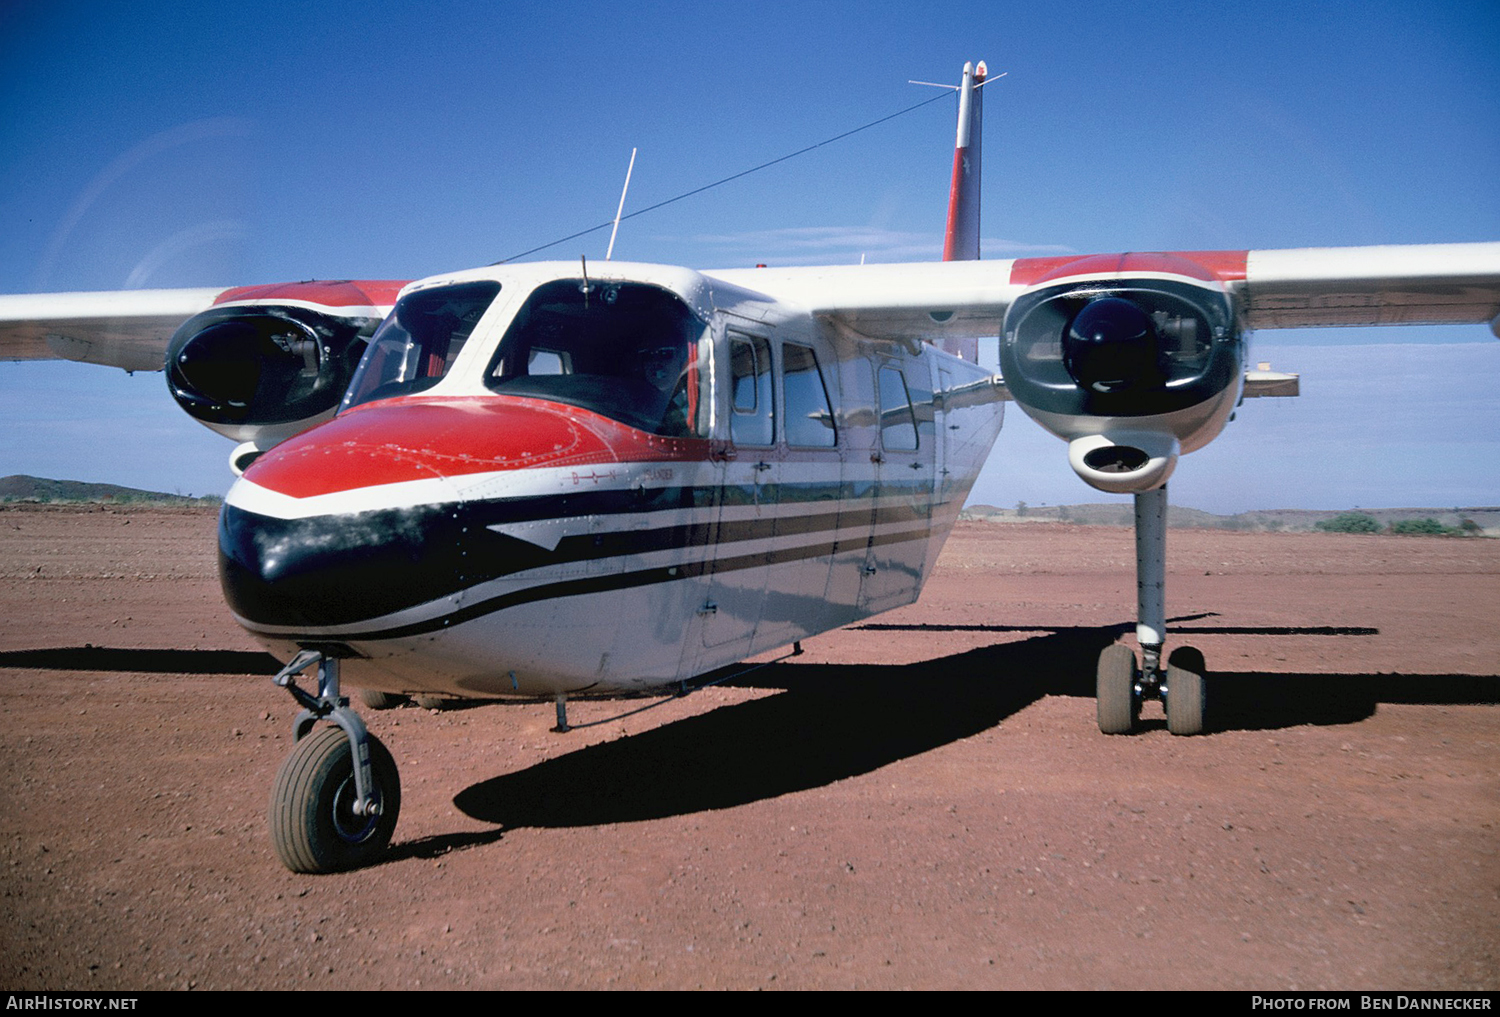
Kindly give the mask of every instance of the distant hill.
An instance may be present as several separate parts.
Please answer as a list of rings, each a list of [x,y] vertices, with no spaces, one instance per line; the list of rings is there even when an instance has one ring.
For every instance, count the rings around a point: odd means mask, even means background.
[[[59,503],[89,503],[177,505],[216,505],[222,500],[215,496],[200,498],[142,490],[116,485],[40,478],[24,475],[12,475],[0,479],[0,502]]]
[[[1259,510],[1230,515],[1218,515],[1178,505],[1168,505],[1168,526],[1176,528],[1213,528],[1235,530],[1278,532],[1313,531],[1318,522],[1331,519],[1348,510]],[[968,505],[961,518],[995,522],[1053,522],[1092,525],[1134,526],[1132,502],[1058,506],[1027,506],[1023,504],[1009,510],[983,504]],[[1393,522],[1431,518],[1446,526],[1460,526],[1469,519],[1488,535],[1500,535],[1500,506],[1484,507],[1365,509],[1356,510],[1374,517],[1383,528]]]

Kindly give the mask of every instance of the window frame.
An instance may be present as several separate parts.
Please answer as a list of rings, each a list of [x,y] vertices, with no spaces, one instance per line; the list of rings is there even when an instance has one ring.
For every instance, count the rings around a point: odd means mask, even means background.
[[[731,330],[726,333],[729,349],[728,403],[729,407],[729,440],[736,445],[763,448],[774,447],[777,440],[777,423],[776,373],[770,340],[765,337],[744,332]],[[736,356],[735,350],[736,344],[748,347],[751,353],[754,371],[753,375],[739,375],[735,373]],[[736,404],[741,378],[753,378],[752,392],[755,397],[755,405],[746,411]],[[736,431],[736,423],[742,418],[753,422],[758,433],[753,439],[741,437]]]
[[[896,362],[887,361],[878,364],[876,370],[879,437],[882,450],[889,452],[917,452],[920,448],[920,435],[914,406],[903,366]],[[903,411],[901,405],[888,405],[886,376],[888,372],[894,375],[900,392],[900,401],[904,402],[905,422],[888,422],[888,414],[899,414]],[[892,431],[905,431],[909,428],[910,444],[892,444],[886,439]]]
[[[824,372],[815,347],[806,343],[785,340],[780,343],[782,406],[782,425],[784,440],[789,448],[806,449],[834,449],[838,447],[839,426]],[[803,419],[800,405],[796,405],[790,393],[796,390],[799,402],[803,393],[791,387],[794,375],[787,367],[788,352],[792,349],[804,351],[812,364],[811,373],[803,369],[796,372],[799,377],[810,373],[819,382],[815,393],[822,393],[822,409],[827,425],[822,431],[812,431],[816,408]],[[826,431],[826,441],[811,443],[793,440],[793,421],[797,421],[797,436],[814,435],[822,437]],[[805,383],[798,381],[797,388]]]

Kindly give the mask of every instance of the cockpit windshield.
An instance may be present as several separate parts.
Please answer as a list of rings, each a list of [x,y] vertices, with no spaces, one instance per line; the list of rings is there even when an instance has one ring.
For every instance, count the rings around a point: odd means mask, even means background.
[[[483,281],[416,291],[402,298],[372,337],[342,402],[343,409],[362,403],[420,392],[433,386],[448,372],[465,342],[500,290],[499,282]]]
[[[581,407],[652,433],[677,437],[707,437],[710,427],[703,366],[707,360],[708,328],[677,296],[653,285],[568,279],[544,284],[531,294],[506,333],[487,372],[486,385],[498,393],[538,397]]]

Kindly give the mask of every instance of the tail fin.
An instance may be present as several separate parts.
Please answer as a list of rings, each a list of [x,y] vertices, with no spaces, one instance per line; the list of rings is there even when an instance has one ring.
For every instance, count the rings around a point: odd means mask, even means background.
[[[943,257],[943,261],[980,260],[980,248],[982,86],[987,74],[986,65],[981,61],[976,68],[968,63],[964,65],[962,83],[959,87],[959,107],[956,143]],[[938,341],[939,349],[972,362],[978,361],[978,340],[970,338],[946,338]]]
[[[979,260],[982,108],[982,86],[988,72],[982,60],[976,67],[968,63],[964,65],[962,83],[959,87],[959,106],[957,132],[943,260]]]

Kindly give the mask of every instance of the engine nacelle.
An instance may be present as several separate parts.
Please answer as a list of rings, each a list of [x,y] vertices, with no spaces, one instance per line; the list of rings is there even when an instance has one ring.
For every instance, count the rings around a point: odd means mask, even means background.
[[[1113,494],[1153,490],[1166,482],[1179,456],[1211,442],[1227,422],[1241,393],[1244,351],[1231,297],[1218,277],[1193,262],[1172,255],[1128,255],[1072,260],[1040,279],[1008,308],[1001,338],[1000,362],[1007,389],[1028,415],[1070,444],[1069,462],[1085,483]]]
[[[371,335],[381,319],[363,307],[364,314],[345,315],[303,306],[270,304],[228,304],[202,312],[180,326],[169,344],[165,365],[168,387],[179,405],[193,417],[221,434],[265,449],[332,416]]]

